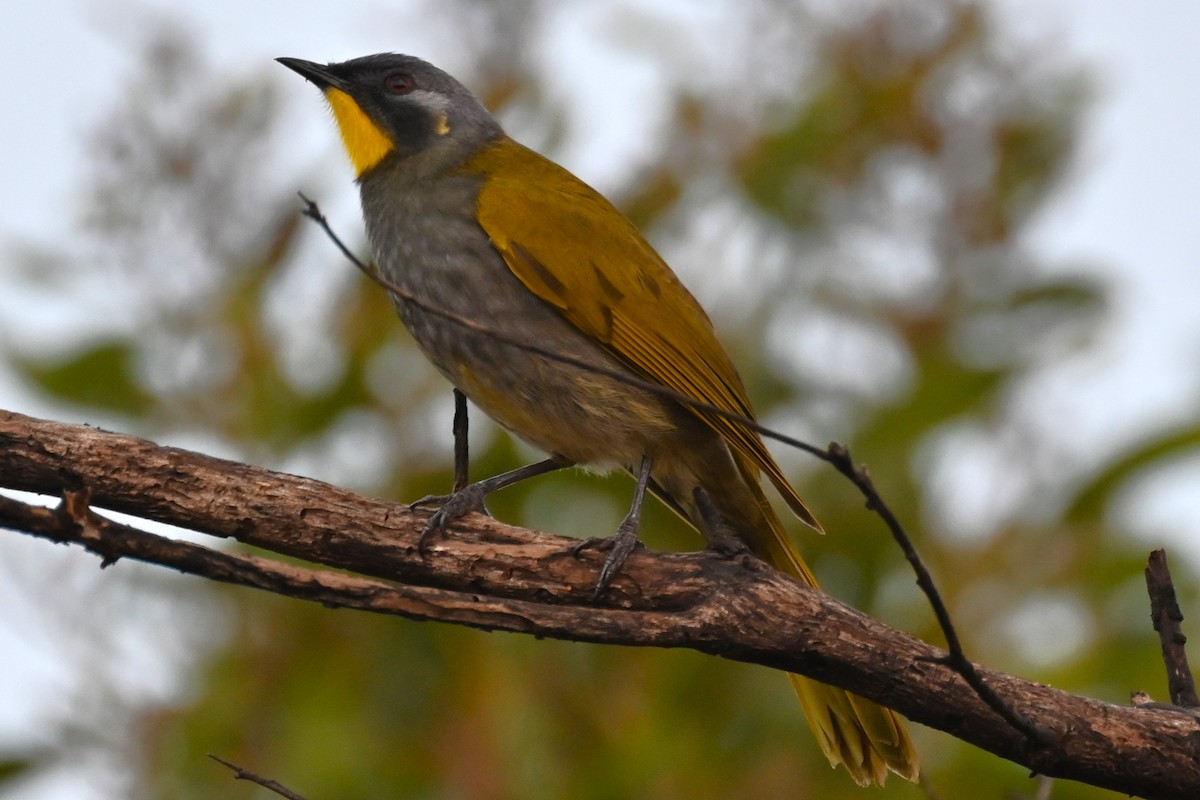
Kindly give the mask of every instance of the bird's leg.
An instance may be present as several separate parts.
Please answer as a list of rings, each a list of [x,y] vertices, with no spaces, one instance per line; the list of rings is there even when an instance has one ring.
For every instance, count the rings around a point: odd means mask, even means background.
[[[731,558],[748,552],[748,547],[716,507],[706,489],[698,485],[692,493],[696,508],[704,525],[704,533],[707,540],[709,549],[722,556]]]
[[[432,534],[444,530],[453,522],[471,512],[487,513],[484,502],[487,496],[496,491],[526,479],[571,466],[574,462],[560,457],[552,457],[543,461],[515,469],[475,483],[470,483],[448,495],[433,495],[422,498],[409,505],[414,508],[424,506],[440,506],[429,519],[419,541],[419,548],[423,553]]]
[[[577,556],[582,550],[592,547],[608,550],[608,554],[602,566],[591,598],[596,599],[608,586],[615,577],[630,554],[640,543],[638,532],[640,527],[641,515],[653,461],[649,456],[643,456],[637,476],[633,502],[630,510],[613,535],[605,539],[584,541],[572,548],[572,553]]]
[[[465,489],[469,481],[468,413],[466,396],[456,387],[453,391],[455,409],[452,426],[454,442],[454,479],[452,492],[456,493]]]

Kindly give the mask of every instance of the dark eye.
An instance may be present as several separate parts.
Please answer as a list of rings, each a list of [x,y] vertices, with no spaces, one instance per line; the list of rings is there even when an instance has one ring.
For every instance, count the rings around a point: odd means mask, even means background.
[[[385,78],[384,83],[385,88],[390,94],[399,95],[403,95],[408,93],[415,89],[416,85],[412,75],[405,73],[395,73]]]

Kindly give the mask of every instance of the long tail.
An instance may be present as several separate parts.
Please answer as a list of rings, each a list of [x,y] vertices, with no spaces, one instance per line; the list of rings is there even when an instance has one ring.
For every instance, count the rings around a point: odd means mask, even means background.
[[[890,710],[838,688],[817,682],[799,675],[788,674],[821,749],[834,767],[842,763],[859,786],[882,785],[890,770],[910,781],[917,781],[919,772],[918,758],[900,717]],[[816,580],[791,541],[782,523],[769,504],[751,468],[739,465],[742,469],[743,484],[753,497],[750,503],[744,495],[731,505],[714,498],[719,509],[753,552],[780,570],[816,588]]]

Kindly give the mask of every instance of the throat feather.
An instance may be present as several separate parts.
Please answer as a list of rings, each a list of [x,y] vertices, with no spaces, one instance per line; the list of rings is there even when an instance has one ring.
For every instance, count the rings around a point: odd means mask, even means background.
[[[356,171],[356,177],[360,177],[386,157],[395,147],[394,142],[362,109],[350,95],[338,89],[330,88],[325,93],[338,125],[346,149]]]

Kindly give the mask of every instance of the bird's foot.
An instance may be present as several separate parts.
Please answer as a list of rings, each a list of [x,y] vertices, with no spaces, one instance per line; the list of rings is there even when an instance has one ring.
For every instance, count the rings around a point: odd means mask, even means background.
[[[750,553],[749,547],[738,537],[735,531],[726,522],[718,526],[711,527],[707,534],[707,545],[705,549],[723,558],[731,560]]]
[[[704,535],[707,541],[706,550],[726,559],[733,559],[749,553],[749,548],[716,507],[707,491],[702,487],[697,487],[693,494],[697,509],[705,525]]]
[[[489,487],[475,482],[447,495],[429,495],[419,499],[410,504],[410,508],[436,508],[437,510],[430,516],[418,541],[418,550],[423,556],[435,536],[447,530],[450,525],[471,513],[490,515],[485,506],[485,502]]]
[[[608,552],[601,569],[591,595],[593,601],[597,599],[611,583],[630,554],[642,544],[638,535],[639,519],[627,517],[614,534],[608,537],[586,539],[570,548],[571,555],[578,558],[583,551],[589,548]]]
[[[472,484],[468,484],[448,495],[430,495],[412,503],[411,507],[438,507],[437,511],[430,517],[418,543],[419,551],[423,556],[429,543],[436,533],[446,530],[454,522],[472,512],[490,516],[484,504],[486,497],[494,492],[528,478],[554,471],[573,465],[569,460],[555,456],[533,464],[524,466]]]

